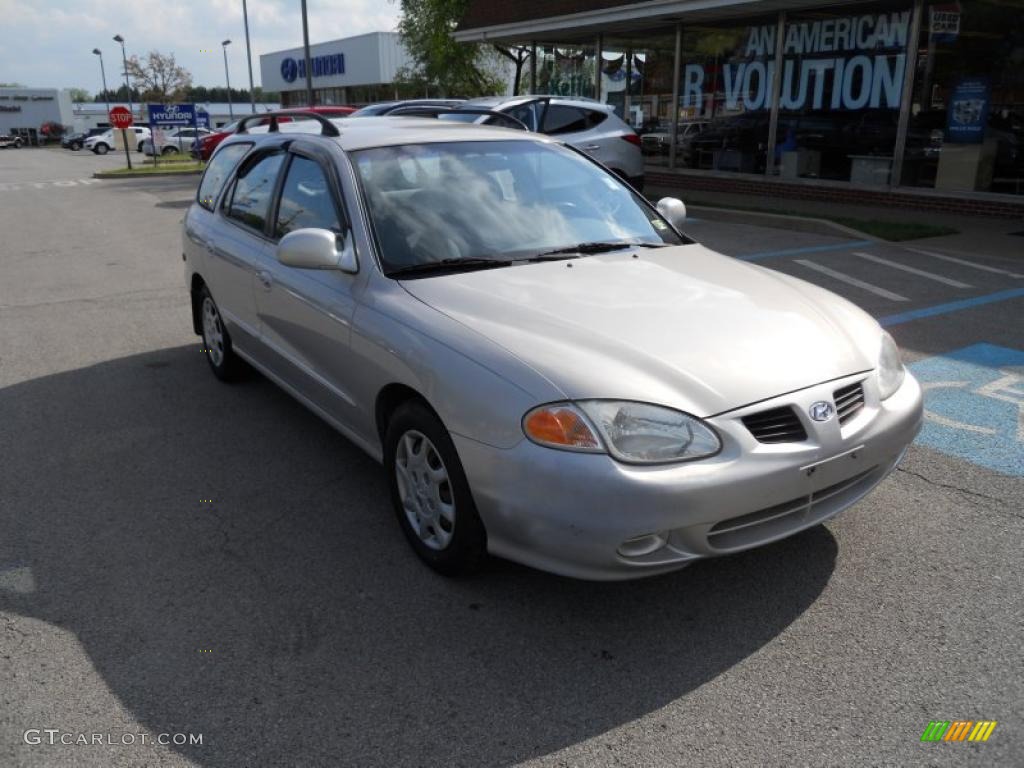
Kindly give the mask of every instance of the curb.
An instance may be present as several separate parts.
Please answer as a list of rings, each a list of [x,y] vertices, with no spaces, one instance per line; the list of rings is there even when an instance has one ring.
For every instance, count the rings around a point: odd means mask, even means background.
[[[763,212],[687,203],[687,211],[699,211],[702,218],[707,220],[726,221],[744,224],[784,229],[828,236],[842,236],[865,240],[880,241],[878,237],[827,219],[804,216]],[[665,191],[669,192],[668,188],[658,188]]]
[[[734,209],[705,206],[695,204],[686,206],[688,210],[699,211],[702,218],[709,220],[731,221],[737,223],[769,227],[829,236],[842,236],[865,240],[878,241],[878,237],[826,219],[749,211]]]
[[[204,172],[201,170],[169,170],[165,171],[127,172],[114,173],[98,171],[93,173],[92,177],[98,179],[150,178],[148,177],[175,176],[185,176],[200,175]]]

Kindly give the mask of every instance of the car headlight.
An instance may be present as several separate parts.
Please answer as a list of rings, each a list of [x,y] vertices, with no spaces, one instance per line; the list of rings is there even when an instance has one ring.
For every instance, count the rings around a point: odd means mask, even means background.
[[[898,347],[892,337],[887,333],[883,331],[878,364],[880,398],[884,400],[893,395],[902,385],[906,372],[902,363]]]
[[[552,448],[591,452],[606,452],[622,462],[650,464],[677,462],[709,457],[721,451],[721,442],[712,428],[694,416],[667,407],[628,401],[591,400],[574,403],[557,403],[539,407],[526,414],[523,421],[524,432],[533,441]]]

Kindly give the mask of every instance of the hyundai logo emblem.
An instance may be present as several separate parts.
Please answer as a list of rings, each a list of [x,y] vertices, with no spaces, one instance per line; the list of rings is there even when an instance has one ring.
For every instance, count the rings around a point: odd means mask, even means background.
[[[294,82],[298,75],[298,66],[296,60],[290,57],[285,57],[281,63],[281,74],[285,81],[289,83]]]
[[[834,407],[831,402],[823,401],[819,401],[812,404],[809,408],[809,414],[812,419],[817,422],[824,422],[829,420],[834,413]]]

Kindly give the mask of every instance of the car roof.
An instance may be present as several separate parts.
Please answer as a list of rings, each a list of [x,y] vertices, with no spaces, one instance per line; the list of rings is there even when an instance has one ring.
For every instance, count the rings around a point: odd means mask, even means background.
[[[471,99],[466,102],[466,106],[493,106],[518,103],[523,103],[535,100],[548,100],[552,103],[606,111],[615,110],[613,105],[585,97],[571,97],[555,95],[536,94],[534,95],[524,95],[500,97],[491,96]]]
[[[244,134],[234,134],[221,145],[249,140],[263,143],[271,138],[301,134],[305,137],[335,142],[346,152],[377,147],[463,141],[484,141],[511,140],[559,143],[555,140],[541,134],[508,128],[409,116],[368,116],[359,118],[333,118],[329,121],[338,128],[341,135],[336,137],[319,135],[321,126],[316,120],[297,121],[280,124],[278,132],[270,133],[267,126],[256,126]]]

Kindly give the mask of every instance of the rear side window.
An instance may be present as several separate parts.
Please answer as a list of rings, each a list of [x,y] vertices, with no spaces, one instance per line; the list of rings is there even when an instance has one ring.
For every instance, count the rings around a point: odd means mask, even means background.
[[[197,201],[205,208],[212,211],[216,199],[226,179],[244,154],[253,146],[247,142],[225,146],[213,156],[200,183],[197,195]]]
[[[543,133],[554,135],[587,130],[588,122],[585,112],[577,108],[563,105],[549,105],[544,121]]]
[[[606,120],[608,116],[607,112],[599,110],[586,110],[587,126],[588,128],[592,128],[598,126]]]
[[[237,176],[226,215],[244,225],[261,232],[264,231],[276,182],[284,157],[283,153],[278,152],[261,158],[241,170]]]
[[[316,162],[296,154],[291,161],[281,193],[274,236],[279,238],[295,230],[305,228],[319,228],[341,233],[342,229],[328,179],[323,168]]]

